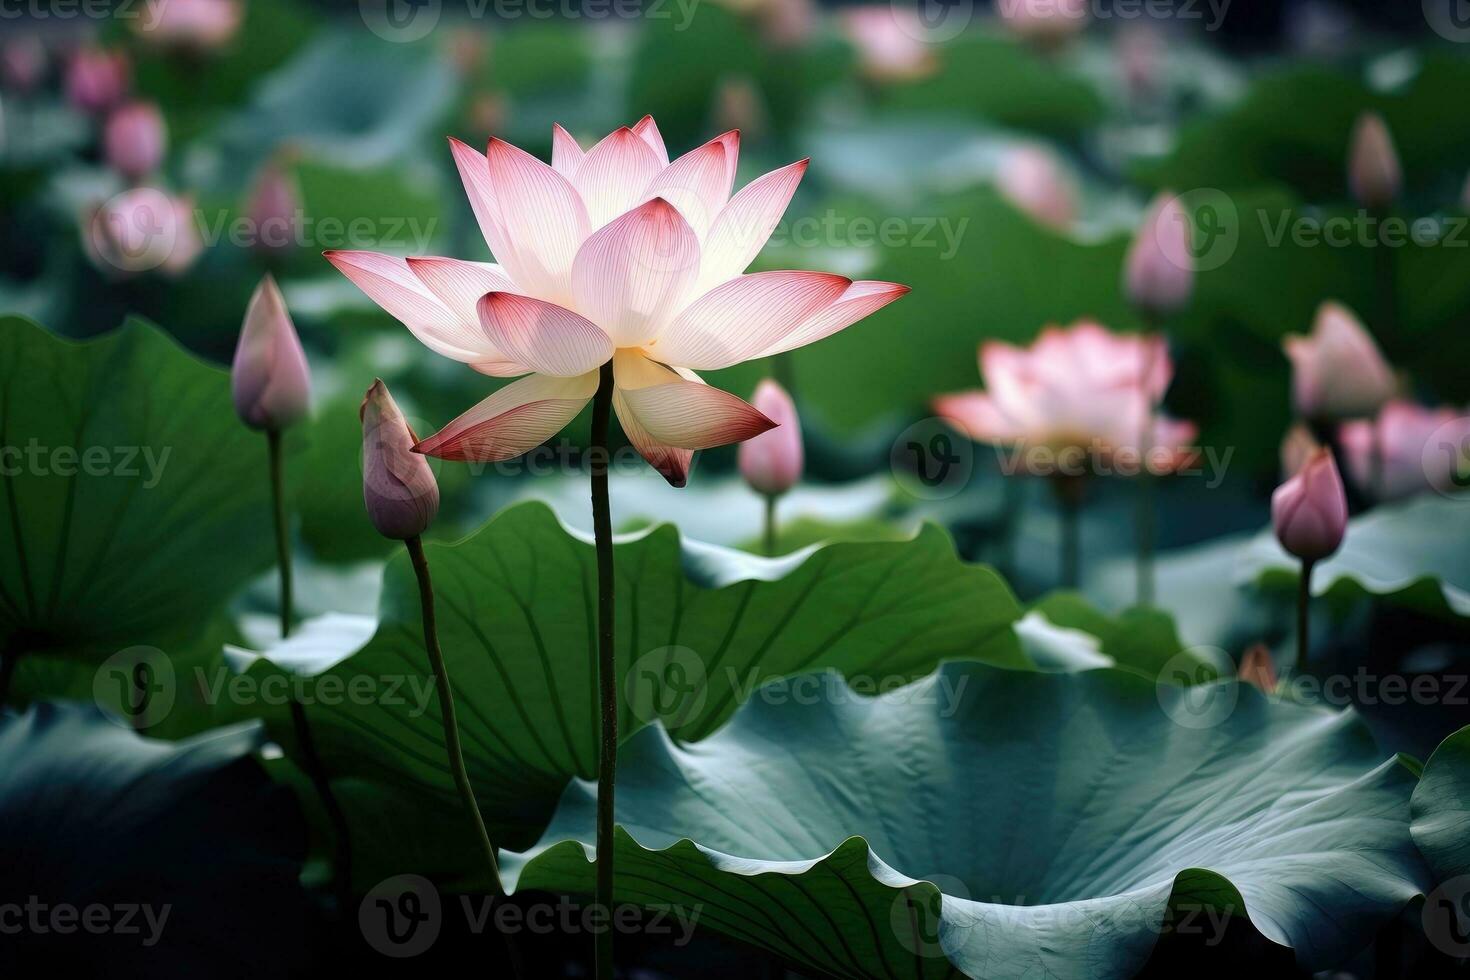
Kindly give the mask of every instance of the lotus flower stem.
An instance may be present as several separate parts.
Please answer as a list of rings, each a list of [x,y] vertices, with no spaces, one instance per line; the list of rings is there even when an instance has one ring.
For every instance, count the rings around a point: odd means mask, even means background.
[[[1308,664],[1309,642],[1309,607],[1311,595],[1310,583],[1314,562],[1310,560],[1303,560],[1301,564],[1297,602],[1297,652],[1296,669],[1299,674],[1305,672]]]
[[[794,396],[796,390],[791,351],[771,355],[769,363],[769,375],[774,380],[790,395]]]
[[[597,804],[595,902],[610,918],[613,908],[615,787],[618,739],[618,708],[615,648],[615,622],[614,563],[608,483],[609,473],[608,435],[614,385],[612,361],[601,365],[599,383],[593,402],[590,451],[591,489],[598,581],[598,671],[601,725]],[[612,980],[614,973],[613,929],[606,929],[596,936],[596,980]]]
[[[1139,435],[1138,455],[1140,464],[1136,505],[1136,606],[1145,607],[1153,605],[1155,589],[1154,560],[1155,536],[1155,494],[1154,481],[1148,465],[1159,406],[1149,392],[1149,379],[1154,372],[1158,346],[1148,343],[1142,374],[1139,380],[1140,389],[1148,400],[1147,409]],[[1154,315],[1145,315],[1149,332],[1156,335],[1160,319]]]
[[[469,778],[464,758],[452,691],[437,632],[434,598],[430,573],[420,536],[413,536],[405,542],[416,576],[420,592],[425,648],[434,672],[449,764],[463,806],[473,825],[490,872],[495,897],[503,897],[505,893],[499,869],[496,849],[490,839]]]
[[[268,446],[270,474],[274,511],[275,536],[280,593],[279,604],[280,634],[283,639],[289,634],[292,620],[292,567],[289,543],[284,487],[281,432],[270,428],[266,433]]]
[[[764,501],[763,549],[766,556],[773,557],[777,554],[777,512],[778,494],[765,494]]]

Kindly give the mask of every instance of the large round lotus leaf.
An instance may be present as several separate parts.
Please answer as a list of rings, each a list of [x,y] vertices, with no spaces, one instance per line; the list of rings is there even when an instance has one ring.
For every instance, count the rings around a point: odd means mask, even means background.
[[[926,680],[874,700],[855,696],[833,676],[811,677],[760,691],[725,729],[698,745],[679,746],[658,729],[646,729],[623,748],[618,785],[618,895],[625,901],[697,910],[701,925],[757,945],[801,967],[840,977],[945,977],[953,968],[975,978],[1125,978],[1141,967],[1164,929],[1210,933],[1235,914],[1315,970],[1343,961],[1422,889],[1429,874],[1408,833],[1412,771],[1380,753],[1356,717],[1268,702],[1250,687],[1227,682],[1180,689],[1112,669],[1061,675],[1004,671],[977,664],[949,664]],[[590,892],[595,786],[579,782],[568,788],[556,818],[536,849],[506,861],[519,888]]]

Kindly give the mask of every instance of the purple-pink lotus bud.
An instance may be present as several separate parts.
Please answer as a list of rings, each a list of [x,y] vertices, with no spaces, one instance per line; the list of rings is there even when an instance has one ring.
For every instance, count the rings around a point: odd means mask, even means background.
[[[1177,312],[1187,304],[1193,288],[1194,267],[1191,245],[1192,232],[1188,215],[1176,195],[1166,192],[1153,200],[1135,235],[1125,260],[1124,287],[1127,298],[1136,309],[1152,316],[1164,316]]]
[[[417,437],[383,382],[378,378],[367,391],[360,409],[363,432],[363,485],[366,510],[373,525],[384,537],[405,540],[421,535],[437,516],[440,500],[439,489],[426,457],[413,451]]]
[[[1388,127],[1379,114],[1366,112],[1359,116],[1354,126],[1349,150],[1348,179],[1350,188],[1356,200],[1365,207],[1382,209],[1391,205],[1398,196],[1402,181],[1402,174],[1398,156]]]
[[[169,276],[179,276],[188,270],[198,258],[204,247],[195,219],[193,200],[188,197],[175,197],[156,187],[144,186],[130,189],[113,197],[84,218],[83,245],[88,256],[98,269],[110,275],[131,275],[157,270]]]
[[[232,367],[232,391],[237,414],[246,425],[257,430],[280,431],[304,417],[310,406],[310,375],[304,351],[280,290],[271,276],[266,274],[252,297],[246,312]]]
[[[761,494],[778,495],[786,492],[798,483],[803,471],[804,457],[800,423],[794,403],[786,391],[777,382],[767,379],[759,384],[752,398],[752,405],[775,423],[775,427],[741,443],[738,450],[738,460],[740,472],[749,485]]]
[[[91,113],[102,113],[121,102],[129,90],[131,71],[126,53],[93,48],[81,48],[72,54],[66,68],[65,87],[68,100],[74,108]]]
[[[1044,147],[1027,145],[1017,148],[1005,154],[996,177],[997,190],[1014,206],[1042,224],[1059,229],[1066,229],[1075,221],[1077,209],[1076,191],[1054,155]]]
[[[255,247],[264,251],[282,251],[297,244],[302,212],[301,194],[295,177],[279,162],[271,162],[264,166],[255,182],[245,208],[246,215],[255,231]]]
[[[1387,403],[1375,418],[1350,421],[1339,427],[1338,436],[1349,477],[1368,495],[1379,501],[1405,498],[1426,490],[1448,491],[1453,488],[1464,460],[1464,448],[1470,444],[1470,418],[1450,407],[1431,409],[1407,401],[1395,400]]]
[[[108,118],[103,135],[104,150],[108,165],[130,180],[140,180],[157,170],[164,160],[168,135],[162,115],[154,104],[146,102],[132,102],[117,108]]]
[[[1319,307],[1310,336],[1288,335],[1283,339],[1283,348],[1292,365],[1294,402],[1298,414],[1303,418],[1324,421],[1333,421],[1372,415],[1395,394],[1396,382],[1392,370],[1372,337],[1360,321],[1344,306],[1328,300]]]
[[[1332,555],[1340,546],[1347,527],[1348,513],[1344,485],[1331,452],[1324,448],[1318,450],[1293,477],[1277,488],[1272,497],[1272,517],[1276,536],[1285,550],[1306,562],[1314,562]]]
[[[8,90],[22,94],[31,92],[40,81],[46,69],[46,51],[39,38],[32,35],[22,35],[0,45],[0,83]]]

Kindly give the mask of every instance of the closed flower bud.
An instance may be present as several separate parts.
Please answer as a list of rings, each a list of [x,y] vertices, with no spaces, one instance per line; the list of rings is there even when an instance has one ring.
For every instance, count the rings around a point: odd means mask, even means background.
[[[304,417],[310,408],[310,375],[304,352],[282,295],[273,278],[267,275],[257,288],[248,306],[232,367],[232,390],[237,414],[247,426],[257,430],[280,431]]]
[[[256,180],[245,208],[246,215],[255,232],[254,247],[261,251],[274,252],[287,250],[297,244],[302,213],[301,195],[295,177],[279,162],[265,164]]]
[[[67,98],[73,107],[85,112],[99,113],[108,110],[122,101],[130,85],[130,64],[124,52],[87,48],[74,52],[67,65],[65,83]]]
[[[144,42],[191,53],[205,53],[226,45],[235,35],[241,26],[244,12],[240,0],[165,0],[157,5],[149,5],[146,16],[133,21],[134,30]]]
[[[1296,475],[1276,489],[1272,497],[1272,517],[1276,536],[1285,550],[1306,562],[1314,562],[1332,555],[1340,545],[1346,530],[1348,515],[1344,485],[1330,451],[1324,448],[1317,451]]]
[[[1002,161],[996,177],[997,190],[1014,206],[1042,224],[1064,231],[1076,219],[1077,205],[1075,189],[1052,153],[1039,146],[1023,146],[1007,153]]]
[[[1240,661],[1238,669],[1238,680],[1251,684],[1267,695],[1273,694],[1278,686],[1279,679],[1270,650],[1265,644],[1257,643],[1246,650]]]
[[[1353,130],[1349,152],[1348,175],[1349,186],[1356,200],[1366,208],[1384,208],[1392,204],[1398,196],[1402,181],[1401,168],[1391,135],[1382,117],[1375,113],[1364,113],[1358,117]]]
[[[1187,304],[1192,291],[1194,276],[1193,257],[1191,253],[1191,227],[1188,216],[1178,198],[1166,192],[1156,198],[1149,208],[1130,246],[1125,262],[1124,287],[1127,299],[1137,309],[1154,317],[1176,313]]]
[[[363,485],[365,506],[371,521],[380,534],[392,539],[407,540],[422,534],[437,516],[440,500],[439,489],[426,457],[413,451],[417,438],[383,382],[376,380],[366,393],[360,411],[363,430]]]
[[[1393,372],[1372,337],[1351,311],[1337,303],[1325,302],[1319,307],[1310,336],[1290,335],[1283,339],[1283,347],[1292,364],[1294,401],[1297,413],[1303,418],[1322,421],[1333,421],[1372,415],[1394,395],[1396,384]]]
[[[104,128],[103,141],[106,160],[111,167],[127,178],[134,180],[142,179],[157,170],[162,163],[165,155],[167,136],[165,123],[157,107],[151,103],[133,102],[122,106],[112,112]]]
[[[804,456],[799,418],[791,398],[779,384],[772,380],[764,380],[757,388],[752,399],[753,406],[770,419],[776,426],[740,444],[738,452],[739,469],[746,482],[759,493],[770,495],[782,494],[797,484],[803,472]]]

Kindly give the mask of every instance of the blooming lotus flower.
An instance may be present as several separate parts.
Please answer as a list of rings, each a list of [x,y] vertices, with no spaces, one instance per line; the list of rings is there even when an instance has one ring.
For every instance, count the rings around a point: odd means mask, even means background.
[[[1192,291],[1194,272],[1191,250],[1191,228],[1188,217],[1178,198],[1164,192],[1150,206],[1131,244],[1125,261],[1124,278],[1125,293],[1134,307],[1152,316],[1159,317],[1174,313],[1186,306]]]
[[[193,265],[204,248],[194,217],[193,200],[188,197],[174,197],[159,188],[145,186],[132,189],[110,199],[84,219],[83,245],[93,264],[103,272],[114,274],[135,274],[157,270],[169,276],[179,276]]]
[[[918,15],[910,8],[895,6],[859,6],[842,11],[840,22],[844,33],[857,50],[861,70],[867,77],[880,81],[908,81],[926,77],[937,71],[938,63],[932,45],[925,41],[926,30]]]
[[[1364,113],[1355,121],[1349,151],[1348,182],[1355,199],[1366,208],[1386,208],[1397,198],[1402,181],[1401,168],[1391,135],[1382,117],[1375,113]]]
[[[1284,338],[1283,347],[1292,364],[1294,400],[1297,412],[1303,418],[1319,420],[1337,420],[1371,415],[1393,396],[1396,386],[1394,375],[1372,337],[1357,318],[1345,306],[1329,301],[1319,306],[1310,336],[1290,335]]]
[[[380,534],[392,539],[407,540],[423,533],[437,514],[440,502],[439,488],[425,457],[412,451],[417,438],[386,386],[378,378],[366,393],[360,408],[360,417],[363,428],[363,485],[365,506],[371,521]]]
[[[1470,444],[1470,418],[1451,408],[1428,409],[1404,400],[1387,402],[1375,419],[1347,422],[1339,428],[1339,438],[1348,471],[1357,486],[1382,500],[1402,499],[1427,489],[1450,490],[1465,461],[1465,447]],[[1438,444],[1430,446],[1431,438]]]
[[[131,72],[130,62],[124,52],[89,48],[82,48],[73,53],[66,66],[65,87],[68,100],[74,107],[84,112],[99,113],[110,109],[121,101],[130,86]]]
[[[122,106],[112,112],[104,128],[103,139],[104,151],[108,164],[124,176],[134,180],[140,179],[152,173],[162,164],[165,154],[167,134],[163,118],[156,105],[146,102],[134,102]]]
[[[1332,555],[1340,545],[1346,530],[1348,515],[1344,485],[1330,450],[1322,447],[1309,459],[1299,472],[1276,489],[1272,497],[1272,518],[1276,536],[1284,549],[1305,562],[1314,562]]]
[[[279,432],[304,417],[310,408],[310,375],[304,351],[282,295],[273,278],[266,274],[248,304],[231,371],[232,393],[237,414],[252,429]]]
[[[1023,146],[1005,153],[996,177],[996,188],[1010,203],[1040,223],[1058,229],[1067,229],[1076,218],[1077,206],[1075,189],[1053,153],[1041,146]]]
[[[1173,366],[1162,337],[1118,336],[1092,322],[1081,322],[1069,328],[1047,327],[1028,350],[993,340],[980,347],[980,369],[987,390],[944,395],[935,400],[935,411],[979,442],[1087,452],[1106,460],[1124,453],[1136,456],[1141,438],[1150,433],[1147,464],[1156,472],[1169,472],[1188,464],[1196,455],[1187,447],[1197,434],[1195,425],[1155,414],[1155,406],[1171,382]],[[1050,476],[1048,460],[1027,471]],[[1022,467],[1031,466],[1023,456]]]
[[[165,0],[159,4],[149,6],[145,17],[134,21],[134,29],[141,39],[162,46],[195,52],[206,52],[224,46],[234,37],[243,20],[243,11],[238,0]]]
[[[738,452],[739,470],[748,484],[759,493],[772,496],[785,493],[798,483],[802,475],[804,456],[800,424],[794,403],[783,387],[768,378],[759,384],[752,399],[754,406],[775,423],[776,427],[741,443]]]
[[[807,165],[803,160],[762,176],[731,196],[739,134],[723,135],[671,162],[651,116],[633,127],[619,129],[585,152],[563,128],[555,127],[551,165],[495,138],[483,154],[454,139],[450,144],[476,216],[498,264],[432,257],[403,259],[369,252],[327,252],[327,259],[434,351],[494,377],[520,377],[415,447],[421,452],[447,459],[489,461],[509,459],[539,445],[571,421],[598,390],[600,366],[611,362],[615,381],[613,405],[631,444],[673,484],[683,486],[694,450],[741,441],[772,427],[770,419],[740,399],[707,385],[695,374],[798,348],[834,333],[901,297],[908,288],[887,282],[854,282],[842,276],[792,270],[741,275],[775,228]]]
[[[1082,30],[1086,26],[1088,15],[1087,0],[997,0],[996,7],[1006,27],[1019,38],[1044,48],[1056,46]]]

